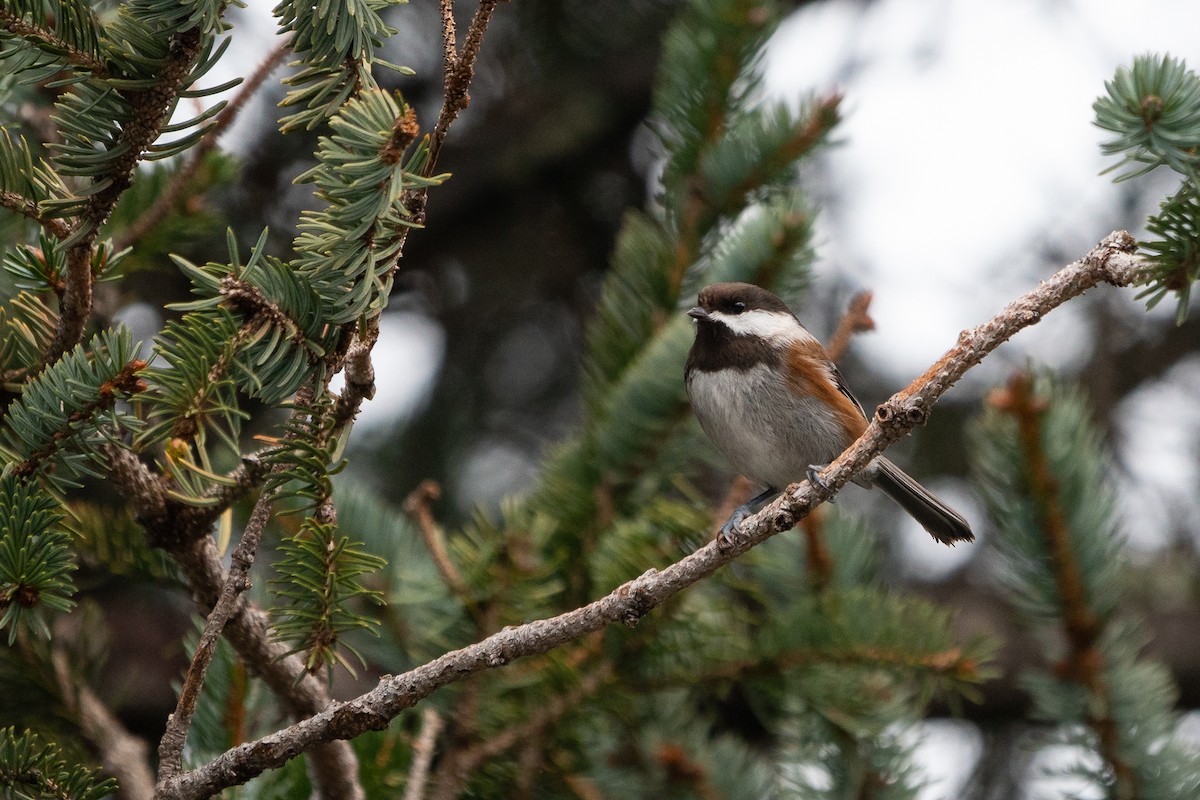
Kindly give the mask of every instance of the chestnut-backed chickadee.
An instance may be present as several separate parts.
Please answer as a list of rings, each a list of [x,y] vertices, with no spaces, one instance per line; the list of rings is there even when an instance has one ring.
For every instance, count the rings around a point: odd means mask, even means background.
[[[806,330],[782,300],[765,289],[745,283],[719,283],[701,290],[697,306],[686,312],[697,321],[695,341],[687,359],[685,381],[693,409],[703,429],[736,470],[767,489],[736,510],[720,530],[722,538],[730,538],[742,521],[790,484],[800,482],[841,454],[867,427],[866,415],[818,340]],[[855,479],[860,485],[879,487],[939,541],[949,545],[975,539],[967,521],[885,457],[879,455]]]

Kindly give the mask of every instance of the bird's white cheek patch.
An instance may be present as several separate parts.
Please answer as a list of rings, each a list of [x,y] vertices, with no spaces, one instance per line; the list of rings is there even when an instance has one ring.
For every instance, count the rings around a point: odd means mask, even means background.
[[[710,313],[711,318],[721,323],[736,335],[760,337],[774,343],[816,342],[815,338],[792,316],[778,312],[758,310],[750,310],[739,314],[733,315],[718,311]]]

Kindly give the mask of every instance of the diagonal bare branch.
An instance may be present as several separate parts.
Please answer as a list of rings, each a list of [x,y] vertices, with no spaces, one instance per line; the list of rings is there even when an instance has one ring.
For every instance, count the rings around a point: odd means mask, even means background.
[[[507,628],[476,643],[451,652],[399,676],[385,676],[373,690],[346,703],[334,703],[320,713],[256,741],[233,748],[206,765],[160,785],[160,797],[175,800],[196,800],[280,766],[299,754],[321,744],[385,728],[395,716],[446,685],[482,671],[499,668],[519,658],[542,653],[619,622],[631,626],[672,596],[710,575],[746,551],[794,525],[820,503],[826,501],[882,451],[927,419],[934,403],[973,366],[1019,331],[1037,323],[1050,311],[1102,283],[1129,287],[1144,273],[1145,262],[1134,254],[1135,242],[1126,232],[1113,232],[1079,260],[1067,266],[982,325],[961,333],[957,345],[903,390],[879,406],[865,433],[820,474],[820,485],[807,481],[791,486],[781,497],[747,520],[725,546],[713,541],[661,571],[652,569],[592,603],[557,616]]]

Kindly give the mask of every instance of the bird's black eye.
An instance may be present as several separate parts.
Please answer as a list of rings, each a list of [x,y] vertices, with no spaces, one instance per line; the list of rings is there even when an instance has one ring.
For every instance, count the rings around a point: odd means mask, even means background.
[[[738,301],[734,301],[730,307],[730,311],[734,314],[739,314],[745,311],[746,306],[744,302]]]

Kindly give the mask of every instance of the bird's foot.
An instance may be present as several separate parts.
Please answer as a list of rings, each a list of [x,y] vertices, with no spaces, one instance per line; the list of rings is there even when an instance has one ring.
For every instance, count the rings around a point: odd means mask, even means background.
[[[831,488],[821,475],[821,471],[829,464],[823,465],[809,465],[806,472],[806,476],[809,482],[824,493],[831,493]],[[826,502],[833,503],[836,498],[831,498]]]
[[[733,546],[740,536],[739,528],[741,524],[751,513],[746,506],[741,506],[735,510],[728,520],[723,524],[719,530],[716,538],[719,549],[725,550]]]

